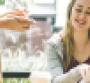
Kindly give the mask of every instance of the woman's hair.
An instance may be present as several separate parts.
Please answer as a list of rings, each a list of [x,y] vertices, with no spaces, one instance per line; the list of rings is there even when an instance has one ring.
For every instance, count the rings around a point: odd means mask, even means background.
[[[67,71],[67,69],[70,64],[72,58],[74,46],[73,48],[73,30],[72,26],[70,22],[70,17],[72,13],[71,14],[72,10],[72,6],[73,7],[76,0],[72,0],[68,7],[67,14],[67,21],[65,29],[65,36],[63,38],[63,43],[64,47],[63,51],[64,55],[63,54],[64,67],[65,69],[63,70]]]

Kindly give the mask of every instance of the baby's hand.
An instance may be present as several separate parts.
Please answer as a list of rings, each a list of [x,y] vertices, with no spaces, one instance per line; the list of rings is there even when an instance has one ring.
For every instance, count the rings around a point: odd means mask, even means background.
[[[82,65],[81,65],[79,70],[82,77],[84,83],[90,83],[90,65],[84,64]]]
[[[87,83],[83,80],[82,80],[78,83]]]

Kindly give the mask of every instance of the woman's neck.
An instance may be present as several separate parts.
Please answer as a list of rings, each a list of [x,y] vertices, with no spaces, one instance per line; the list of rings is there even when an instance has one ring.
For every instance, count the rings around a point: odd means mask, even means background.
[[[88,41],[88,35],[87,31],[74,31],[74,42],[75,46],[79,47],[87,45]]]

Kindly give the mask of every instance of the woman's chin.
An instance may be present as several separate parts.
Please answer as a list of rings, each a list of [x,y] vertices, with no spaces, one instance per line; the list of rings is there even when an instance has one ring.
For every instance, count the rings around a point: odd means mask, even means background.
[[[73,25],[75,26],[73,26],[75,30],[85,30],[86,28],[85,29],[86,26],[85,25],[75,24]]]

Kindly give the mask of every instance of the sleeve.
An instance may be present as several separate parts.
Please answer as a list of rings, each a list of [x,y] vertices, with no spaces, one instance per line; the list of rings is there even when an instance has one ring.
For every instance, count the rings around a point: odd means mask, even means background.
[[[47,58],[47,69],[54,77],[62,74],[63,73],[63,69],[62,62],[61,63],[60,58],[57,52],[56,51],[56,46],[55,48],[54,44],[50,43],[46,43],[48,44],[44,47],[46,47],[45,50],[45,54]]]
[[[46,45],[45,52],[45,53],[47,57],[47,70],[51,73],[52,77],[52,83],[77,83],[81,78],[81,76],[79,72],[78,67],[76,67],[73,69],[72,69],[68,72],[64,74],[63,72],[63,68],[62,57],[59,56],[63,56],[62,53],[59,53],[58,55],[57,49],[55,45],[51,43],[49,43]],[[59,55],[60,54],[62,55]]]

